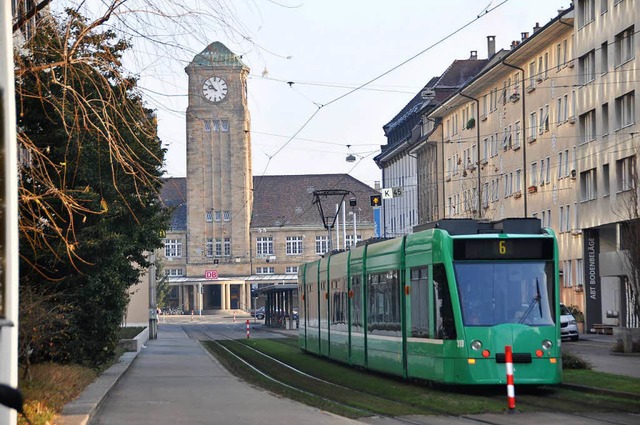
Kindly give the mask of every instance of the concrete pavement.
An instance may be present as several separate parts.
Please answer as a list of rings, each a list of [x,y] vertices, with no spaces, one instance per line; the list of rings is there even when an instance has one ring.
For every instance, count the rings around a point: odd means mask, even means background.
[[[183,424],[247,424],[276,423],[335,424],[353,424],[360,423],[277,396],[248,384],[232,375],[211,356],[199,342],[188,338],[179,325],[171,324],[160,324],[157,340],[150,340],[134,361],[125,360],[116,364],[122,372],[122,376],[108,392],[107,396],[93,412],[74,414],[75,409],[67,407],[60,423],[64,425],[79,425],[88,423],[104,425]],[[130,363],[129,367],[123,367],[121,363]]]
[[[188,338],[179,323],[160,323],[157,340],[150,340],[140,354],[128,353],[117,363],[103,374],[75,401],[65,406],[59,425],[82,425],[90,423],[103,425],[120,424],[144,425],[179,424],[258,424],[266,423],[343,424],[367,423],[380,425],[411,422],[421,424],[465,424],[481,422],[499,424],[537,424],[543,421],[548,424],[563,424],[636,423],[637,416],[622,414],[582,417],[543,413],[508,415],[492,414],[455,417],[414,416],[401,419],[374,417],[356,421],[341,417],[277,396],[248,384],[232,375],[211,356],[198,341]],[[613,340],[611,336],[586,336],[578,343],[564,343],[563,348],[575,352],[593,364],[595,370],[632,376],[634,371],[639,372],[640,357],[621,357],[608,354],[608,348]],[[195,321],[226,323],[241,330],[246,318],[239,318],[236,324],[229,319],[200,316]],[[181,316],[176,322],[190,323],[190,319]],[[261,326],[252,320],[252,326]],[[283,330],[282,333],[297,333]]]

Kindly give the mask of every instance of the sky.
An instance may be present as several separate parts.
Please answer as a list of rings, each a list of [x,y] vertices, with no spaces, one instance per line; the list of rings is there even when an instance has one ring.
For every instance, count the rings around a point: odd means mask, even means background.
[[[132,40],[133,46],[124,66],[139,78],[139,85],[149,106],[157,111],[159,136],[167,152],[165,168],[167,176],[184,177],[186,173],[186,140],[187,75],[183,70],[192,59],[214,41],[221,41],[251,69],[248,85],[254,175],[347,173],[373,187],[381,178],[381,171],[373,160],[386,141],[382,127],[391,120],[432,77],[441,75],[455,59],[468,59],[474,49],[480,59],[487,58],[487,36],[496,35],[496,50],[507,48],[538,23],[543,26],[562,9],[571,6],[568,0],[479,0],[187,0],[179,2],[168,0],[131,0],[109,22]],[[134,14],[145,8],[158,8],[144,16]],[[350,153],[356,157],[355,163],[345,161]],[[166,13],[167,19],[159,18],[158,10]]]

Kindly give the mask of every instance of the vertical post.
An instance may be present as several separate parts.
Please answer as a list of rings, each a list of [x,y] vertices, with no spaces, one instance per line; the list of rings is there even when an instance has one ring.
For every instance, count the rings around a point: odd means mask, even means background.
[[[354,210],[353,215],[353,245],[354,247],[357,243],[357,218],[356,216],[357,214]]]
[[[346,206],[345,201],[342,201],[342,210],[343,230],[343,249],[347,249],[346,240],[347,227],[346,216]]]
[[[9,2],[0,2],[0,165],[0,257],[2,261],[0,267],[0,383],[14,388],[18,387],[18,324],[19,316],[18,233],[18,160],[16,130],[15,89],[13,53],[12,10]],[[0,405],[0,424],[17,424],[16,411]]]
[[[336,240],[335,249],[340,249],[340,227],[339,214],[340,204],[336,204],[336,227],[335,225],[336,231]]]
[[[249,339],[250,337],[250,322],[248,318],[246,321],[246,338]]]
[[[512,346],[505,346],[505,359],[507,378],[507,389],[508,403],[509,413],[514,413],[515,407],[515,394],[513,372],[513,365]]]

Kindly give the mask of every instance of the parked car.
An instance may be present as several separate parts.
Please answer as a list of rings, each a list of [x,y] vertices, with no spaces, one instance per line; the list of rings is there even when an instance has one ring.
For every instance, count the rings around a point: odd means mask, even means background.
[[[567,338],[573,341],[577,341],[579,338],[579,334],[577,324],[575,318],[571,312],[565,305],[561,303],[560,305],[561,313],[561,336],[563,339]]]
[[[255,318],[260,320],[264,319],[266,314],[264,306],[256,310],[254,314]],[[298,311],[297,309],[293,309],[293,320],[298,320],[299,314],[298,316]],[[279,316],[281,312],[279,311],[274,311],[275,316]],[[285,313],[285,317],[288,317],[288,313]]]

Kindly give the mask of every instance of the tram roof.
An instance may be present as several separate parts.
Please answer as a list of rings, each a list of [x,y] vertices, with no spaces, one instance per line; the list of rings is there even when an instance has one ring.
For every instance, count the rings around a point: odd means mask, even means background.
[[[444,219],[415,227],[414,231],[419,231],[438,228],[446,231],[451,235],[467,235],[476,234],[499,233],[530,234],[539,234],[543,233],[540,219],[536,218],[526,218],[508,218],[493,222],[470,219]]]

